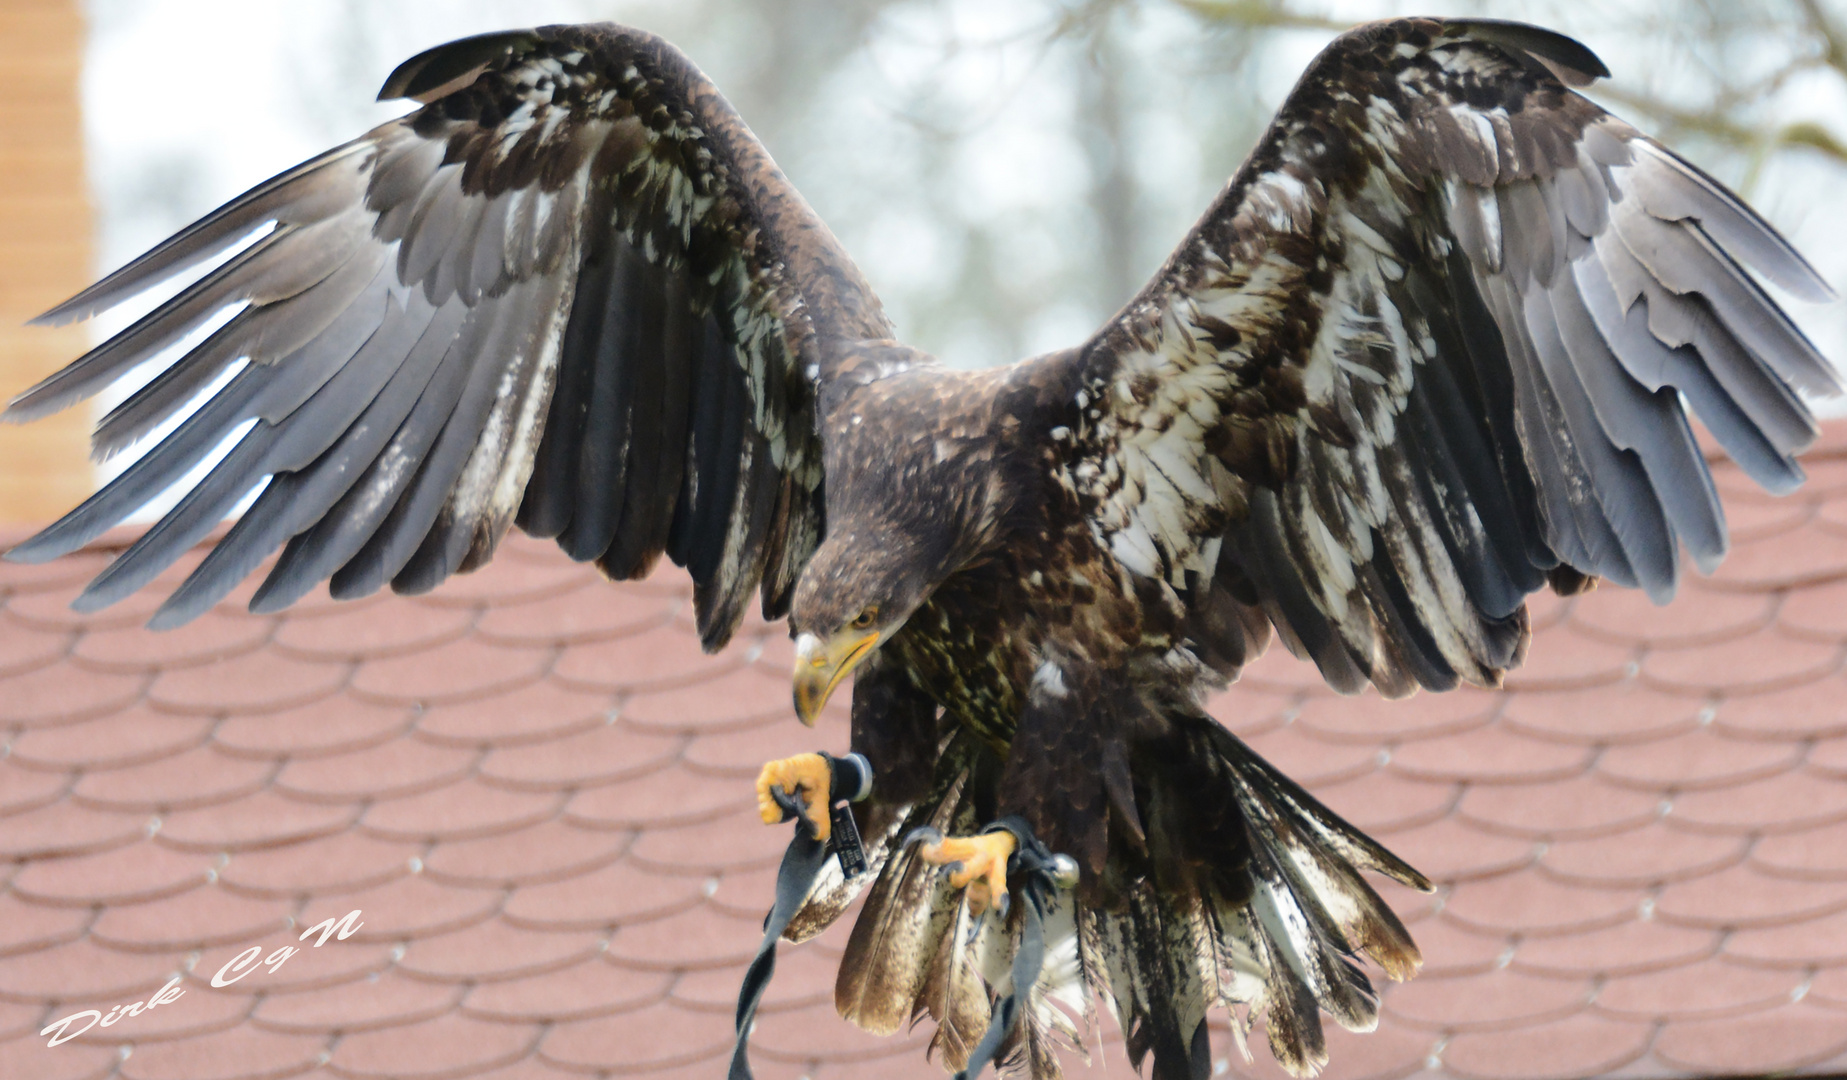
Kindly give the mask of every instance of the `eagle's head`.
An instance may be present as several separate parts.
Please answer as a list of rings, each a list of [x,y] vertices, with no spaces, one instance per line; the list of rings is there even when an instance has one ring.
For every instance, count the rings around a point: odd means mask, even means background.
[[[803,723],[811,726],[836,687],[881,644],[891,639],[948,573],[941,557],[914,530],[881,521],[865,528],[832,528],[803,573],[794,595],[789,624],[796,643],[793,687],[795,710]]]
[[[893,360],[882,346],[864,353],[892,370],[851,389],[830,410],[827,425],[826,535],[803,571],[792,601],[789,626],[796,643],[794,699],[798,717],[811,726],[836,687],[880,646],[891,639],[942,582],[989,550],[996,541],[999,508],[1008,501],[995,460],[1001,449],[993,410],[992,373],[949,371],[927,364],[912,366]]]

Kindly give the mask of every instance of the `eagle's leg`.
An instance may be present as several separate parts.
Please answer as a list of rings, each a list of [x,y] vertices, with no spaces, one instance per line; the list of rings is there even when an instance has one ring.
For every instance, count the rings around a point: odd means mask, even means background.
[[[979,916],[996,898],[1006,895],[1008,862],[1017,847],[1016,838],[1012,832],[1003,829],[974,836],[945,838],[919,848],[919,857],[934,865],[955,866],[948,880],[952,888],[965,889],[970,913]]]
[[[762,768],[755,782],[761,819],[767,824],[776,824],[784,820],[783,810],[772,794],[772,788],[781,788],[784,793],[798,796],[803,802],[803,815],[813,826],[816,841],[826,842],[831,836],[832,767],[827,758],[819,753],[807,753],[768,762]]]

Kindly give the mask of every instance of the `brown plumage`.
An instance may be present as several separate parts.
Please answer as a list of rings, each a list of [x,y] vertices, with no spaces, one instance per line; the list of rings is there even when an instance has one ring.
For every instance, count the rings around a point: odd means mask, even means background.
[[[1427,888],[1423,877],[1322,807],[1206,716],[1199,702],[1277,636],[1343,692],[1492,685],[1524,655],[1526,594],[1608,580],[1672,596],[1682,544],[1704,570],[1725,553],[1724,517],[1682,408],[1683,398],[1747,472],[1773,491],[1793,488],[1816,426],[1796,391],[1836,393],[1839,378],[1749,272],[1811,300],[1831,293],[1788,244],[1718,183],[1572,91],[1605,71],[1582,45],[1532,27],[1486,21],[1393,20],[1343,34],[1312,64],[1259,147],[1145,290],[1083,346],[986,373],[950,372],[900,343],[853,264],[708,81],[664,41],[621,27],[555,27],[468,39],[413,58],[385,86],[423,107],[257,188],[48,314],[54,323],[103,310],[269,226],[271,232],[152,315],[16,399],[6,416],[26,420],[82,400],[231,304],[243,311],[103,420],[96,447],[106,455],[156,427],[234,365],[222,389],[120,478],[9,557],[45,560],[83,545],[183,474],[247,420],[255,424],[197,489],[91,583],[78,606],[101,607],[144,585],[260,484],[258,499],[152,620],[166,627],[200,614],[281,546],[252,607],[273,611],[330,577],[335,595],[424,590],[484,562],[513,523],[620,578],[644,575],[662,553],[691,571],[706,646],[723,647],[755,591],[827,677],[807,709],[853,669],[853,745],[874,763],[876,792],[856,809],[877,874],[843,960],[837,1003],[854,1022],[888,1033],[926,1014],[941,1025],[931,1048],[951,1067],[967,1060],[1013,952],[1012,924],[979,914],[898,839],[917,824],[964,833],[1011,814],[1081,864],[1080,885],[1048,914],[1048,962],[1009,1049],[1035,1077],[1057,1074],[1056,1046],[1080,1041],[1097,991],[1160,1078],[1198,1076],[1208,1009],[1267,1015],[1271,1049],[1299,1074],[1325,1062],[1321,1014],[1361,1031],[1378,1017],[1362,955],[1396,979],[1417,971],[1418,950],[1361,871]],[[860,890],[830,870],[787,933],[798,941],[826,927]]]

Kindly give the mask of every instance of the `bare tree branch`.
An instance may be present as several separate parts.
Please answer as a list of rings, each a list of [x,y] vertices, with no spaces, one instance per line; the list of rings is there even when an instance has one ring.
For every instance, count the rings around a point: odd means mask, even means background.
[[[1826,45],[1822,58],[1827,65],[1847,77],[1847,38],[1818,0],[1797,0],[1802,9],[1809,29]]]
[[[1794,59],[1764,78],[1742,85],[1726,85],[1718,79],[1714,100],[1703,106],[1688,106],[1648,92],[1602,83],[1590,93],[1601,100],[1642,114],[1671,129],[1698,134],[1750,155],[1754,174],[1768,157],[1791,147],[1812,150],[1832,160],[1847,164],[1847,144],[1817,122],[1804,121],[1767,128],[1752,116],[1793,77],[1822,65],[1847,78],[1847,34],[1836,24],[1821,0],[1796,0],[1803,17],[1793,28],[1816,40],[1798,43]],[[1210,23],[1235,25],[1256,29],[1311,29],[1339,32],[1351,26],[1347,22],[1297,10],[1286,0],[1171,0],[1177,6]]]
[[[1341,32],[1355,25],[1348,21],[1299,12],[1276,0],[1174,0],[1177,6],[1209,21],[1234,24],[1253,28],[1308,29]]]
[[[1814,150],[1838,162],[1847,163],[1847,146],[1819,124],[1803,121],[1769,129],[1751,125],[1736,117],[1737,110],[1689,109],[1673,105],[1652,95],[1615,86],[1599,86],[1590,91],[1591,95],[1617,105],[1644,113],[1661,123],[1677,130],[1696,133],[1719,141],[1737,149],[1757,153],[1788,147],[1799,147]]]

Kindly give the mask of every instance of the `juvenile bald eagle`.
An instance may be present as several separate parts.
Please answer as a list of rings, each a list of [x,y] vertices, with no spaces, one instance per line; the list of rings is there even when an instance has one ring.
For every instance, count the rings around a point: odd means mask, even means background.
[[[242,310],[101,420],[94,446],[106,455],[153,431],[211,385],[217,391],[117,480],[9,556],[40,561],[79,548],[189,471],[234,431],[243,434],[200,484],[87,586],[76,606],[93,610],[138,590],[259,487],[255,502],[151,619],[160,628],[195,618],[281,547],[250,607],[275,612],[327,577],[336,596],[423,591],[485,562],[512,523],[621,579],[643,576],[663,553],[691,572],[705,647],[724,647],[752,593],[797,636],[796,710],[807,722],[851,672],[853,746],[874,765],[874,795],[855,809],[877,874],[840,969],[838,1007],[860,1026],[887,1033],[928,1011],[943,1059],[957,1066],[985,1024],[1014,939],[996,903],[1016,834],[980,830],[1007,817],[1080,864],[1078,886],[1051,914],[1047,964],[1010,1046],[1037,1077],[1058,1074],[1054,1040],[1075,1035],[1096,990],[1159,1077],[1199,1076],[1209,1006],[1231,1008],[1236,1032],[1263,1013],[1276,1057],[1300,1074],[1325,1061],[1321,1011],[1351,1030],[1377,1022],[1362,954],[1395,979],[1415,973],[1420,954],[1361,871],[1426,888],[1425,878],[1324,808],[1205,715],[1200,702],[1277,636],[1343,692],[1496,685],[1528,645],[1525,595],[1605,579],[1669,599],[1683,546],[1704,571],[1726,552],[1724,515],[1682,405],[1768,490],[1790,491],[1816,427],[1798,392],[1833,394],[1841,382],[1751,273],[1808,300],[1829,298],[1826,284],[1765,222],[1702,172],[1573,91],[1607,72],[1584,46],[1543,30],[1500,22],[1402,19],[1342,34],[1313,63],[1254,152],[1148,286],[1083,345],[993,371],[948,371],[898,340],[861,274],[709,81],[665,41],[619,26],[554,27],[461,40],[408,61],[383,88],[422,107],[255,188],[43,317],[52,324],[92,315],[268,230],[170,302],[14,401],[5,416],[26,421],[83,400],[230,306]],[[811,936],[846,907],[857,882],[823,877],[788,936]],[[828,802],[814,757],[769,764],[763,781]],[[906,848],[896,838],[922,824],[959,838]]]

